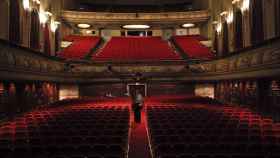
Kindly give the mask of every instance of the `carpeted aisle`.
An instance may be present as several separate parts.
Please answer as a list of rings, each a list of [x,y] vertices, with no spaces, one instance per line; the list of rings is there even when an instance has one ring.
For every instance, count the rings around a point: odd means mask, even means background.
[[[141,123],[135,123],[134,120],[134,113],[132,110],[130,113],[131,118],[130,125],[131,134],[130,136],[129,149],[128,158],[151,158],[151,155],[149,146],[148,135],[147,137],[146,116],[145,109],[143,109],[141,113]]]

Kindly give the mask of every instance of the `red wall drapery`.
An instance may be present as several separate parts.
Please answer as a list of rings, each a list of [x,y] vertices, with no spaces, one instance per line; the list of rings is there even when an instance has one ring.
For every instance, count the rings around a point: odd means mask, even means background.
[[[276,30],[277,36],[280,36],[280,1],[278,0],[279,1],[274,1],[276,2],[275,9],[276,13],[275,11],[275,20]]]
[[[49,28],[48,24],[45,24],[44,33],[44,53],[48,55],[51,55],[50,40],[49,32]]]
[[[251,0],[251,5],[252,13],[251,36],[251,40],[253,45],[262,42],[264,39],[264,34],[263,17],[263,0]]]
[[[19,0],[12,0],[14,1],[10,1],[10,8],[9,15],[10,13],[9,22],[9,38],[10,42],[16,43],[19,44],[20,42],[20,11]]]
[[[220,54],[219,53],[218,39],[218,33],[219,32],[215,31],[214,36],[214,40],[213,47],[216,52],[216,55]]]
[[[223,25],[223,55],[227,55],[229,52],[229,40],[228,37],[229,39],[228,34],[228,26],[227,22],[224,22]]]
[[[60,38],[60,32],[59,25],[55,32],[55,53],[59,51],[60,43],[59,44]]]
[[[35,10],[34,9],[31,13],[31,23],[30,40],[30,47],[33,49],[40,49],[40,24],[38,12]]]
[[[234,31],[235,40],[234,45],[235,43],[235,49],[238,50],[243,48],[243,28],[242,13],[240,9],[237,9],[235,13],[235,33]]]

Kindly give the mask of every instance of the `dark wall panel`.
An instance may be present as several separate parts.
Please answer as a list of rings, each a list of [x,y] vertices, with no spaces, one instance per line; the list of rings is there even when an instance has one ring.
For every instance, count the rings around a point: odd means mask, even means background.
[[[194,84],[178,83],[148,83],[147,86],[147,94],[148,96],[157,95],[185,95],[183,94],[190,95],[194,95],[194,88],[195,90]],[[105,96],[106,93],[110,93],[114,96],[124,96],[127,92],[127,84],[123,83],[117,83],[113,84],[98,84],[84,85],[80,85],[79,90],[80,88],[80,97],[84,97]]]
[[[148,96],[155,95],[194,95],[194,91],[195,87],[194,84],[180,83],[152,83],[154,84],[149,84],[147,85],[148,89]]]
[[[90,97],[101,96],[105,96],[106,93],[110,93],[114,96],[124,96],[127,90],[126,89],[126,84],[118,83],[114,84],[98,84],[84,85],[80,85],[80,89],[79,87],[80,92],[80,96],[83,97]]]

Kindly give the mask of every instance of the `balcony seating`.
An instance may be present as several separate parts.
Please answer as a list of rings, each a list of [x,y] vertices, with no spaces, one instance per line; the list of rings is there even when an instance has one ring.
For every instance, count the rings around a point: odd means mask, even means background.
[[[96,61],[148,61],[146,60],[152,61],[157,60],[155,61],[162,60],[176,60],[181,59],[179,55],[175,53],[165,40],[164,42],[160,37],[113,37],[102,50],[93,56],[93,60]]]
[[[201,36],[197,35],[193,35],[191,36],[177,36],[173,37],[174,41],[177,45],[177,46],[181,48],[184,53],[190,58],[197,59],[210,59],[214,57],[213,54],[210,49],[205,46],[199,42],[205,39]]]
[[[264,118],[252,112],[248,109],[238,108],[228,106],[224,107],[223,106],[189,105],[182,106],[161,104],[159,105],[148,106],[147,109],[149,133],[150,137],[153,156],[157,158],[214,158],[218,157],[231,158],[249,158],[253,157],[264,158],[270,158],[280,156],[280,145],[279,138],[280,134],[278,125],[268,118]]]
[[[86,36],[68,36],[64,39],[67,41],[69,41],[73,42],[70,46],[66,48],[60,53],[59,54],[60,57],[67,59],[81,59],[85,57],[91,50],[97,46],[101,39],[100,37]]]
[[[84,104],[82,105],[50,108],[37,110],[26,114],[12,121],[5,123],[0,126],[0,148],[1,158],[22,158],[26,157],[45,158],[82,158],[86,157],[105,158],[117,158],[126,157],[127,153],[128,141],[129,115],[128,106],[95,106],[88,104]]]

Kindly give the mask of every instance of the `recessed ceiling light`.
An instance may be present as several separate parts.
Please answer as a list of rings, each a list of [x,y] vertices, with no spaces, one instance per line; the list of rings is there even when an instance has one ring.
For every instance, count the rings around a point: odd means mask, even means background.
[[[86,29],[91,27],[91,25],[90,24],[86,24],[80,23],[82,24],[77,24],[77,27],[82,29]]]
[[[151,27],[148,25],[125,25],[121,27],[124,27],[122,28],[129,29],[148,29]]]
[[[183,24],[182,27],[187,28],[194,27],[196,25],[192,23],[185,23],[187,24]]]

